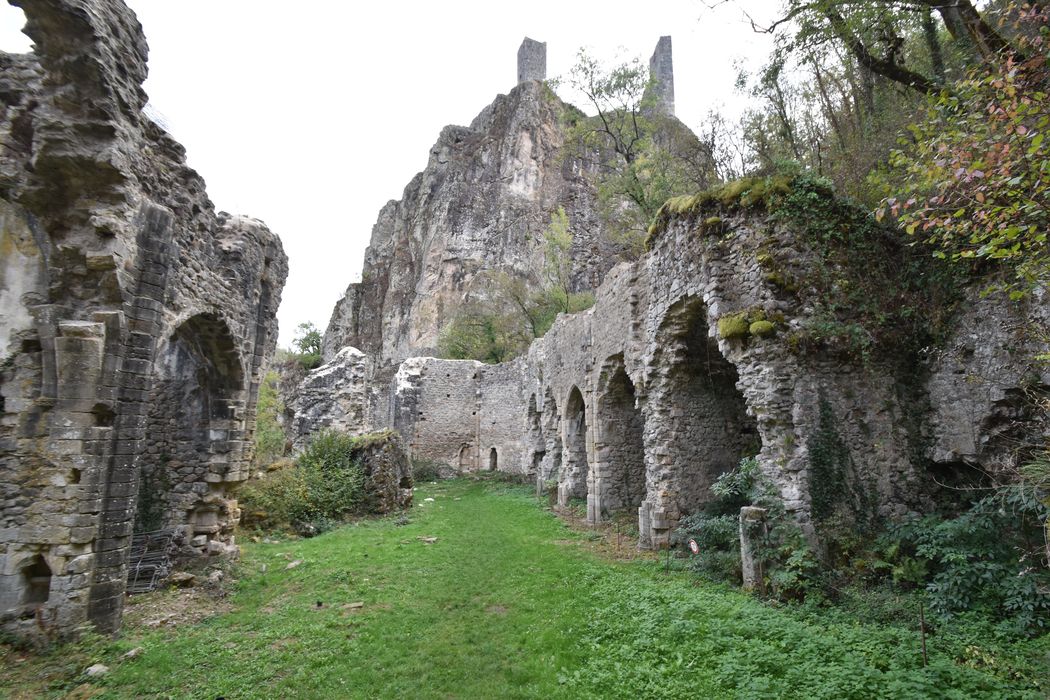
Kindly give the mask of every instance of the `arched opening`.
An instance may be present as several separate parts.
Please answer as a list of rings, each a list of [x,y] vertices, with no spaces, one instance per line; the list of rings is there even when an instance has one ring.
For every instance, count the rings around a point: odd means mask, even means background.
[[[466,471],[471,471],[473,467],[471,451],[471,446],[465,444],[461,446],[459,454],[459,471],[463,472]]]
[[[213,539],[224,539],[231,527],[225,505],[225,483],[239,480],[244,456],[245,371],[231,333],[225,323],[216,315],[202,314],[189,319],[179,326],[158,350],[154,382],[151,388],[147,454],[153,456],[142,464],[138,506],[135,519],[137,533],[185,525],[197,548],[203,548]]]
[[[536,477],[541,473],[542,463],[547,449],[541,422],[542,417],[537,407],[536,397],[534,393],[529,400],[527,409],[526,426],[526,437],[531,456],[528,462],[529,474]]]
[[[586,405],[579,387],[573,386],[569,393],[566,403],[564,421],[565,463],[561,481],[560,501],[564,505],[569,498],[586,498],[587,478],[589,467],[587,456],[587,427]]]
[[[625,370],[622,356],[617,356],[609,361],[600,376],[598,398],[596,404],[596,426],[600,428],[601,444],[595,451],[599,456],[597,466],[598,478],[596,482],[598,512],[602,518],[618,511],[634,511],[642,503],[646,494],[645,452],[643,439],[644,419],[638,406],[634,385]]]
[[[660,504],[667,510],[667,523],[672,524],[678,517],[696,512],[713,498],[710,488],[719,476],[736,468],[743,457],[755,455],[760,447],[756,421],[747,414],[745,399],[737,387],[738,375],[735,367],[721,353],[715,340],[709,336],[706,306],[697,298],[687,298],[670,309],[661,328],[655,387],[648,401],[650,408],[649,421],[650,453],[656,445],[665,451],[670,463],[659,470],[664,476],[659,488],[675,495],[673,502]]]
[[[25,605],[41,605],[48,601],[50,594],[52,571],[42,555],[36,555],[22,570],[24,596],[23,601]]]
[[[496,471],[498,467],[498,453],[496,447],[491,447],[489,454],[489,471]]]

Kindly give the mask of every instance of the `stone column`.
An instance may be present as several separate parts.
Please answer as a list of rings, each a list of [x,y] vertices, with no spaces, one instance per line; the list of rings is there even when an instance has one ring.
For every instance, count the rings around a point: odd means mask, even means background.
[[[746,506],[741,508],[739,519],[740,552],[741,556],[743,588],[749,591],[764,592],[764,570],[763,563],[756,551],[757,540],[764,537],[767,531],[766,521],[767,513],[766,509],[757,507]]]

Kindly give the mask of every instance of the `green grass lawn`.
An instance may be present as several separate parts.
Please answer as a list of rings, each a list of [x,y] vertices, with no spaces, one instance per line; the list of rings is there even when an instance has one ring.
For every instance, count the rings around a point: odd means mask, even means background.
[[[12,697],[189,698],[685,698],[997,698],[1046,696],[1047,639],[1001,646],[974,633],[930,637],[930,666],[923,667],[916,630],[864,623],[845,616],[770,607],[729,588],[700,583],[687,573],[665,574],[659,561],[614,562],[591,551],[586,533],[573,532],[518,487],[454,480],[418,489],[408,525],[397,525],[395,517],[358,523],[312,539],[245,546],[226,611],[198,622],[167,628],[131,627],[120,642],[87,642],[15,663],[9,650],[0,683]],[[89,682],[75,676],[88,662],[109,664],[110,674]],[[120,660],[122,652],[140,645],[145,651],[133,660]]]

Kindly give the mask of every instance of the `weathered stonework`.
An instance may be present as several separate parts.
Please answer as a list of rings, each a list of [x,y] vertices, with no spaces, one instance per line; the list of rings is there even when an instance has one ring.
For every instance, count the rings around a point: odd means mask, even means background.
[[[671,116],[675,114],[674,82],[673,73],[672,44],[670,36],[661,36],[650,60],[649,67],[652,95],[658,109]]]
[[[215,212],[200,177],[185,165],[183,148],[143,114],[147,48],[135,15],[117,0],[19,0],[35,52],[0,56],[0,260],[0,624],[13,631],[60,633],[88,620],[104,631],[119,628],[127,574],[128,549],[133,532],[160,527],[176,529],[186,554],[224,553],[235,549],[232,528],[238,517],[234,488],[248,476],[258,385],[277,338],[275,316],[288,266],[279,241],[260,221]]]
[[[525,37],[518,51],[517,58],[517,80],[518,84],[528,81],[542,81],[546,79],[546,43],[538,41]]]
[[[521,358],[495,367],[464,361],[410,358],[399,365],[394,383],[374,386],[383,410],[367,410],[369,427],[390,426],[402,432],[414,457],[441,461],[464,470],[493,468],[532,475],[539,485],[555,479],[560,503],[586,498],[588,520],[595,523],[618,511],[638,511],[641,547],[665,547],[677,520],[705,505],[716,477],[735,467],[743,456],[757,455],[762,477],[776,488],[786,509],[810,532],[814,472],[810,447],[830,431],[845,455],[838,477],[846,486],[838,504],[859,519],[899,516],[928,508],[932,492],[927,469],[965,457],[975,468],[992,469],[1003,456],[1000,451],[982,452],[969,443],[946,451],[970,425],[1000,425],[1005,400],[1024,386],[1050,387],[1048,378],[1000,357],[1001,350],[981,350],[969,364],[951,364],[967,354],[951,349],[1017,328],[1017,309],[1000,300],[981,300],[961,318],[955,338],[922,373],[926,383],[903,390],[895,366],[849,359],[835,353],[793,350],[783,337],[804,327],[813,311],[773,282],[759,257],[765,249],[791,250],[801,269],[813,255],[789,224],[767,220],[761,210],[725,216],[716,236],[688,217],[674,220],[641,261],[610,270],[591,310],[560,318]],[[718,321],[727,315],[756,308],[777,320],[772,334],[721,338]],[[971,370],[995,377],[995,390],[975,389],[964,416],[948,397]],[[915,430],[928,432],[923,454],[915,453]],[[1040,346],[1031,338],[1022,350],[1030,357]],[[911,401],[926,395],[919,414]],[[972,323],[995,325],[976,332]],[[1026,422],[1026,434],[1041,434]],[[995,444],[991,434],[977,444]]]
[[[359,431],[390,427],[400,431],[413,458],[439,461],[461,471],[496,469],[535,477],[538,491],[556,486],[558,502],[586,501],[588,522],[596,523],[617,512],[637,512],[641,547],[665,547],[678,520],[709,503],[716,478],[755,456],[760,474],[814,543],[820,545],[819,520],[834,512],[861,522],[925,511],[938,494],[938,472],[1016,468],[1018,439],[1045,440],[1048,429],[1030,406],[1050,393],[1048,370],[1025,359],[1047,349],[1045,339],[1018,330],[1050,327],[1045,299],[1039,295],[1024,307],[972,290],[942,349],[931,354],[880,345],[867,354],[844,352],[841,343],[794,343],[828,319],[818,307],[816,278],[830,269],[848,285],[852,274],[885,276],[884,285],[895,290],[906,253],[888,242],[864,254],[879,257],[878,266],[848,272],[801,216],[771,216],[760,194],[744,205],[718,194],[669,205],[642,260],[605,271],[593,308],[558,320],[521,358],[497,366],[425,357],[447,317],[440,311],[464,294],[471,275],[484,268],[536,269],[517,236],[478,250],[448,213],[470,208],[472,225],[487,231],[504,219],[511,199],[487,174],[498,171],[502,183],[538,182],[559,140],[548,138],[538,162],[483,144],[541,142],[530,133],[557,133],[545,119],[494,117],[496,113],[534,115],[538,87],[525,84],[484,111],[471,130],[447,129],[426,172],[380,214],[361,285],[353,285],[335,313],[324,340],[326,358],[348,343],[363,349],[352,370],[320,369],[316,378],[330,394],[354,397],[347,408],[319,397],[320,415]],[[674,113],[669,37],[662,37],[650,65],[658,108]],[[590,193],[563,179],[559,188],[528,188],[547,212],[560,203],[568,210]],[[739,187],[788,196],[791,184],[772,180]],[[478,198],[447,186],[449,179],[500,194]],[[465,167],[481,158],[482,175]]]

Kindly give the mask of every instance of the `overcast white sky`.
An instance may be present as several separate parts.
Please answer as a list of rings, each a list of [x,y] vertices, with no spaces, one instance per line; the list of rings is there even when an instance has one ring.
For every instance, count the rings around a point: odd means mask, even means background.
[[[426,165],[429,149],[445,124],[468,124],[484,106],[516,85],[516,52],[524,35],[548,43],[548,78],[568,73],[581,45],[600,58],[639,56],[647,63],[660,35],[672,35],[677,116],[696,131],[711,107],[739,108],[733,88],[738,60],[757,66],[768,51],[768,38],[753,33],[739,6],[761,19],[772,15],[780,0],[739,0],[740,4],[710,9],[700,0],[572,2],[565,0],[532,0],[521,4],[457,1],[355,3],[315,0],[127,0],[142,22],[150,48],[148,95],[174,135],[187,149],[189,163],[204,177],[216,208],[263,219],[282,239],[291,267],[279,314],[281,345],[288,345],[299,322],[311,321],[323,330],[346,285],[360,277],[363,254],[379,209],[387,200],[400,198],[405,184]],[[0,50],[27,51],[30,43],[19,31],[24,20],[20,10],[0,4]]]

